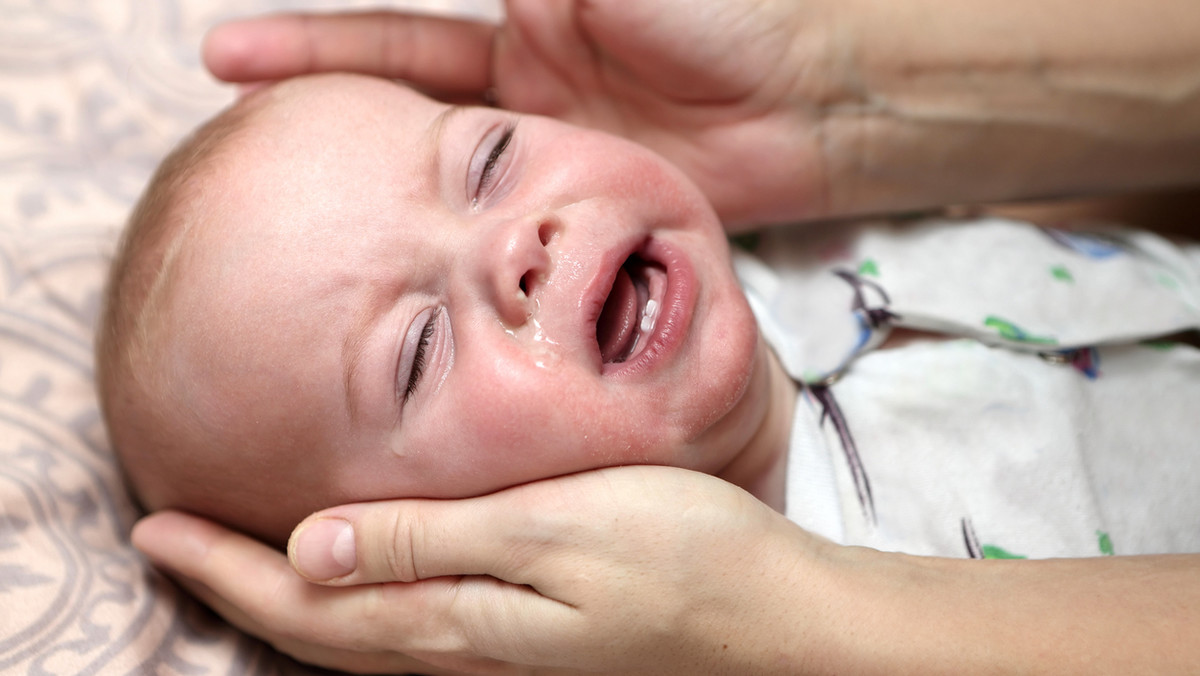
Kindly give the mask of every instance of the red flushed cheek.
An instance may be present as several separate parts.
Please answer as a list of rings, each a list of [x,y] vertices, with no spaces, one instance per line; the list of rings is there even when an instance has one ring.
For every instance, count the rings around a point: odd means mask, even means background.
[[[487,382],[478,387],[456,407],[463,415],[453,424],[461,446],[472,448],[475,469],[484,468],[499,483],[508,485],[611,465],[653,461],[661,444],[654,442],[664,425],[657,425],[639,413],[634,398],[609,392],[598,382],[591,383],[582,375],[565,368],[557,372],[526,364],[499,363],[487,372]]]
[[[559,383],[544,377],[539,378],[538,368],[524,355],[510,354],[486,359],[473,359],[474,355],[465,355],[457,366],[464,379],[450,384],[442,394],[448,395],[439,424],[445,439],[450,440],[470,458],[470,462],[496,474],[507,476],[517,474],[520,479],[534,479],[532,465],[554,459],[550,448],[566,446],[562,439],[565,424],[563,408],[550,405],[556,399],[565,399]]]

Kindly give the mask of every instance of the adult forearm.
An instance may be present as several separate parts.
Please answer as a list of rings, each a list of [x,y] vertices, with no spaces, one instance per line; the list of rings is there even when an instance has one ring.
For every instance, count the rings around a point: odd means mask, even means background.
[[[1068,674],[1192,673],[1200,660],[1200,556],[1125,557],[1035,561],[974,561],[911,557],[850,549],[843,553],[845,573],[841,594],[853,612],[833,639],[840,650],[830,656],[831,672],[897,674],[1019,673]]]
[[[835,32],[833,63],[842,64],[844,89],[823,111],[820,137],[827,168],[827,202],[831,215],[1178,185],[1200,182],[1200,5],[1193,0],[1151,0],[1149,4],[1115,0],[1087,4],[1071,0],[987,0],[965,4],[949,0],[851,0],[838,3],[831,30]]]

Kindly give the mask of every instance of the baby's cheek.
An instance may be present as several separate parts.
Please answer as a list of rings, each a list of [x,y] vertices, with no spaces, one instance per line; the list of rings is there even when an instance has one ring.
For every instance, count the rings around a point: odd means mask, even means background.
[[[473,440],[481,451],[480,461],[492,466],[497,473],[513,475],[524,481],[624,462],[631,454],[638,455],[643,452],[643,444],[631,438],[630,430],[641,426],[617,405],[622,401],[604,390],[598,380],[563,367],[552,369],[518,363],[496,363],[460,408],[466,413],[461,422],[461,432]]]
[[[577,427],[577,394],[571,384],[540,367],[496,361],[489,369],[477,371],[474,386],[459,407],[464,413],[463,426],[466,433],[494,448],[522,448],[528,451],[554,442],[552,438]]]

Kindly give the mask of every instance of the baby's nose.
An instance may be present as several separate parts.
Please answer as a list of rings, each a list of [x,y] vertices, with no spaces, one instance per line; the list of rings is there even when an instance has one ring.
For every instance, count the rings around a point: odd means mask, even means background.
[[[524,324],[531,316],[533,307],[531,300],[537,294],[550,272],[552,261],[548,247],[557,234],[560,226],[558,220],[551,216],[540,218],[515,220],[500,226],[500,235],[483,253],[491,273],[490,287],[493,302],[501,319],[507,326],[514,327]]]

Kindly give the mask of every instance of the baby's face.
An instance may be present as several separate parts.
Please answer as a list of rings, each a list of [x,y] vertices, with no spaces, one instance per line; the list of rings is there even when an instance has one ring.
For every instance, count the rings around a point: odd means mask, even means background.
[[[620,139],[549,120],[487,108],[447,107],[388,81],[348,76],[329,76],[287,83],[208,181],[203,222],[190,232],[171,323],[167,378],[182,385],[182,404],[195,415],[222,477],[204,477],[246,487],[251,495],[227,496],[229,510],[263,505],[280,516],[265,529],[286,531],[308,511],[344,501],[416,496],[460,498],[559,474],[618,464],[668,464],[719,474],[748,443],[765,411],[764,356],[751,314],[730,268],[726,243],[715,215],[694,186],[658,156]]]

